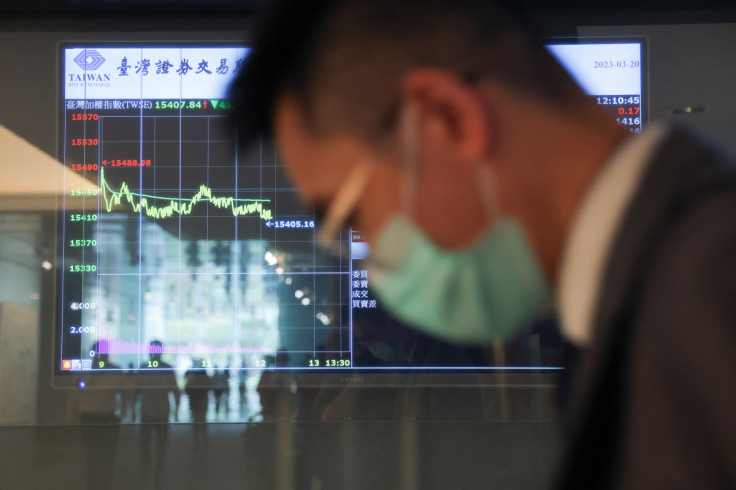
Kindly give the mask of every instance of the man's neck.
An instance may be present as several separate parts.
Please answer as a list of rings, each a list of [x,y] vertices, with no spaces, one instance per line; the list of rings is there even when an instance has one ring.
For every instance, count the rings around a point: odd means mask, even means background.
[[[613,151],[628,135],[607,114],[594,107],[584,107],[579,110],[579,118],[558,115],[551,111],[532,110],[522,115],[518,131],[511,131],[507,134],[508,148],[508,189],[514,189],[515,196],[508,196],[513,208],[508,211],[519,217],[543,269],[552,283],[556,281],[563,250],[572,222],[588,188]]]

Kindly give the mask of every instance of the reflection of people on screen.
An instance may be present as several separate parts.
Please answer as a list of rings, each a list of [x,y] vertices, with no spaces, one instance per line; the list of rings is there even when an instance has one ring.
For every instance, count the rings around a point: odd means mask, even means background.
[[[155,340],[149,343],[150,360],[141,365],[137,380],[141,428],[140,433],[140,455],[143,467],[143,480],[148,482],[152,465],[154,470],[154,485],[157,489],[161,486],[167,447],[170,415],[172,411],[176,420],[180,394],[173,367],[162,360],[163,344],[159,341]],[[153,433],[155,433],[155,451],[151,450]]]
[[[200,367],[203,362],[199,359],[193,359],[193,367],[187,370],[185,374],[186,381],[185,392],[188,398],[193,425],[195,450],[207,444],[207,431],[206,418],[209,401],[209,394],[212,387],[212,381],[210,377],[204,369]]]
[[[245,369],[240,369],[238,372],[238,383],[239,417],[244,420],[248,411],[248,407],[247,392],[248,392],[247,385],[249,371]],[[246,359],[243,359],[242,366],[245,367],[246,363]]]
[[[230,375],[229,366],[218,368],[213,376],[212,380],[214,399],[215,397],[215,408],[216,416],[219,417],[221,409],[224,409],[226,418],[229,411],[229,391],[230,393],[229,381]]]
[[[257,390],[260,398],[263,420],[269,420],[293,417],[296,406],[295,383],[293,376],[287,371],[279,371],[274,368],[288,366],[289,358],[288,353],[284,350],[280,350],[276,357],[269,355],[264,357],[266,368],[261,375]]]
[[[121,421],[124,423],[136,423],[136,412],[135,408],[136,402],[136,391],[135,366],[132,362],[128,364],[127,372],[123,377],[123,389],[121,392]]]

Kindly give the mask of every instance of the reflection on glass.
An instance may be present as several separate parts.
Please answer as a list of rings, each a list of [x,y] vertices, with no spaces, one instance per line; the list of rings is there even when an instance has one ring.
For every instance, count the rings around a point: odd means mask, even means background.
[[[553,417],[552,376],[564,361],[553,319],[535,323],[506,345],[470,348],[448,344],[421,334],[389,317],[375,298],[364,262],[368,249],[359,230],[347,230],[340,238],[349,254],[333,258],[314,245],[315,213],[303,207],[272,147],[266,143],[248,152],[237,151],[234,133],[224,124],[230,107],[223,90],[248,52],[239,46],[148,46],[119,43],[102,46],[64,45],[60,48],[61,86],[58,162],[0,127],[0,144],[16,165],[5,165],[0,190],[0,425],[44,425],[44,453],[28,449],[31,473],[41,455],[55,464],[49,484],[32,486],[49,489],[65,466],[78,488],[209,487],[207,465],[219,460],[236,481],[258,488],[354,488],[363,468],[382,468],[389,477],[416,469],[417,440],[427,461],[451,461],[453,467],[508,469],[504,456],[521,434],[547,455],[553,436],[541,442],[528,422],[549,422]],[[641,70],[633,70],[625,87],[611,87],[607,78],[590,94],[620,115],[620,122],[637,132],[643,120],[637,117],[644,104],[635,82]],[[417,438],[417,423],[436,420],[477,424],[467,433],[427,430]],[[575,58],[575,46],[554,49],[562,59]],[[33,438],[25,434],[12,443],[22,451]],[[505,449],[488,459],[490,441]],[[433,378],[434,374],[462,374],[456,378]]]

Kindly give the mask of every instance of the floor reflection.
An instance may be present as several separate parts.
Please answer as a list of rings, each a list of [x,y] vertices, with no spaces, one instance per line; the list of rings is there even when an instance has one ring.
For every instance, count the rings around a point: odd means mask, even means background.
[[[548,481],[553,456],[558,448],[556,426],[551,423],[437,423],[413,421],[377,422],[296,423],[282,420],[262,423],[208,425],[210,444],[196,448],[190,424],[170,424],[161,474],[158,481],[146,480],[138,451],[141,433],[146,425],[104,425],[34,428],[0,428],[0,448],[7,456],[0,464],[0,488],[27,489],[49,488],[60,489],[106,488],[119,489],[289,489],[328,490],[392,488],[431,490],[453,488],[502,488],[506,490],[540,488]],[[107,452],[112,447],[118,448],[112,453]]]
[[[443,488],[537,488],[547,480],[558,442],[553,382],[542,382],[539,374],[522,374],[517,384],[505,379],[503,373],[465,374],[466,384],[412,384],[411,373],[401,383],[388,377],[386,383],[364,385],[362,376],[345,377],[341,384],[314,371],[278,369],[290,363],[287,350],[264,356],[261,372],[239,370],[226,363],[216,366],[194,357],[183,372],[166,363],[161,342],[153,341],[148,345],[149,356],[137,367],[115,372],[79,373],[68,403],[68,422],[74,425],[66,428],[37,428],[45,437],[33,448],[44,468],[56,469],[68,479],[59,487],[100,489],[121,488],[152,489],[174,488],[345,489],[401,488],[405,490]],[[46,469],[40,474],[29,471],[33,485],[25,488],[46,488]],[[416,342],[412,353],[428,352],[433,356],[447,356],[455,351],[423,348]],[[97,342],[93,362],[114,366]],[[64,461],[63,468],[48,462]]]

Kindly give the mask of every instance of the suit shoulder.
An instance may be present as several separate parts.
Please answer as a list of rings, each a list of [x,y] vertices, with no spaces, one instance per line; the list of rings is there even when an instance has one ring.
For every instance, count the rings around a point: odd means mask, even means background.
[[[698,198],[684,201],[671,211],[670,225],[663,230],[659,252],[653,258],[654,268],[660,267],[658,272],[667,275],[668,270],[674,273],[687,273],[697,275],[708,273],[708,267],[735,272],[731,267],[736,267],[736,186],[732,189],[723,189]],[[660,269],[664,265],[666,269]]]

